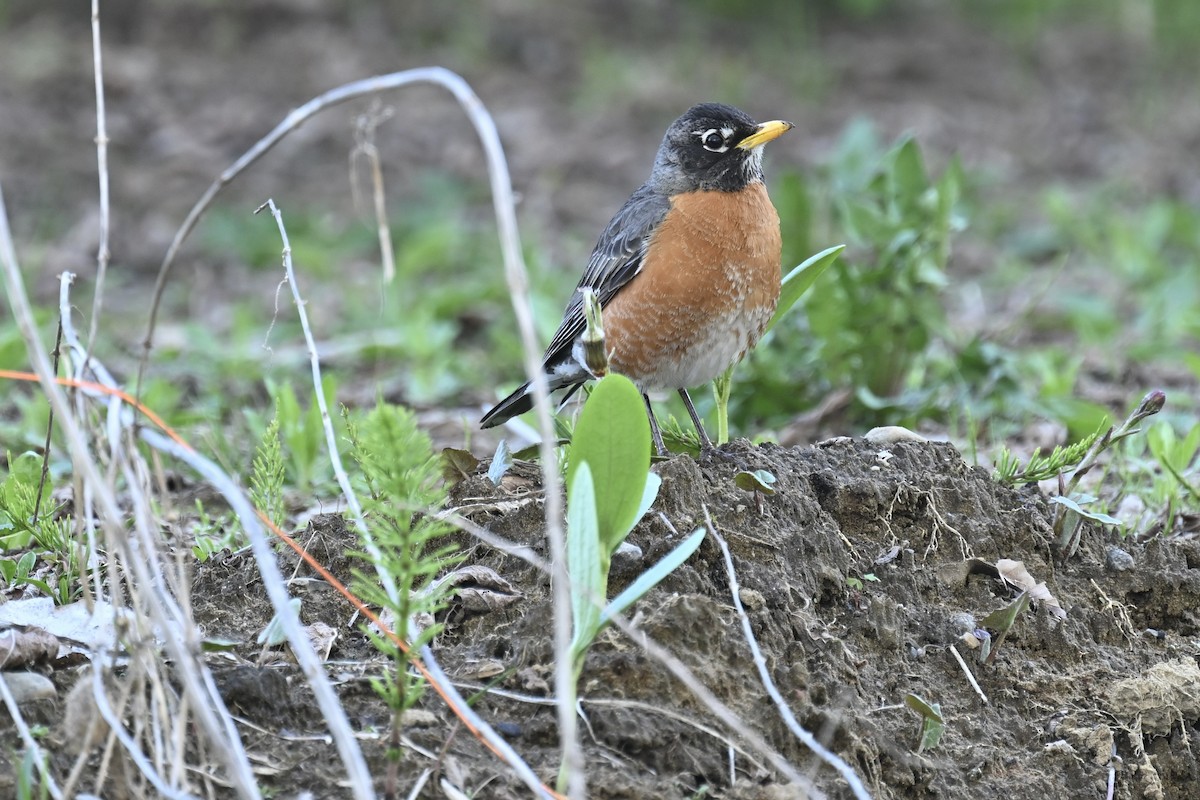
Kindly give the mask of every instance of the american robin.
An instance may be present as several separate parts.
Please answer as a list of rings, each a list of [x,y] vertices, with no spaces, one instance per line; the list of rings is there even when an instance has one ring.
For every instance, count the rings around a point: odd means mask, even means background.
[[[762,146],[794,127],[786,121],[756,122],[737,108],[709,102],[694,106],[669,126],[659,147],[649,180],[633,193],[602,233],[542,362],[552,390],[570,387],[567,397],[593,376],[586,366],[581,339],[585,326],[583,290],[590,287],[601,305],[610,369],[629,377],[642,390],[657,453],[667,452],[646,391],[677,389],[692,419],[705,451],[714,448],[686,390],[711,381],[755,345],[776,309],[781,287],[781,243],[779,218],[763,183]],[[527,382],[483,416],[480,427],[490,428],[533,408],[530,386]]]

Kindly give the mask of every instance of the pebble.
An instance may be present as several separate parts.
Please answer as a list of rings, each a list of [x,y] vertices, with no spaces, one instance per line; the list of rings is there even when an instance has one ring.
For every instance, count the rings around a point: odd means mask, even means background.
[[[751,611],[757,611],[764,607],[766,603],[764,595],[760,592],[754,589],[746,588],[739,589],[739,598],[745,608]]]
[[[638,546],[629,542],[623,542],[612,555],[610,562],[610,574],[617,575],[627,575],[639,570],[644,560],[643,550]]]
[[[3,672],[3,678],[18,705],[24,705],[35,701],[54,698],[57,694],[54,684],[47,678],[37,673],[29,672]]]
[[[1106,552],[1106,565],[1109,570],[1116,572],[1120,572],[1127,571],[1134,568],[1135,562],[1132,556],[1126,551],[1116,546],[1110,546]]]

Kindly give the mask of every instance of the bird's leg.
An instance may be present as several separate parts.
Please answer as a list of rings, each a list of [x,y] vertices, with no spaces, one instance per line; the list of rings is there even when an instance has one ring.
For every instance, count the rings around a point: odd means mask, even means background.
[[[647,394],[643,393],[642,397],[644,401],[651,429],[652,439],[657,455],[662,456],[669,455],[664,444],[660,428],[652,408],[650,400]]]
[[[698,434],[700,440],[702,453],[714,451],[715,447],[705,430],[701,420],[694,406],[686,389],[681,388],[678,391],[689,414]]]

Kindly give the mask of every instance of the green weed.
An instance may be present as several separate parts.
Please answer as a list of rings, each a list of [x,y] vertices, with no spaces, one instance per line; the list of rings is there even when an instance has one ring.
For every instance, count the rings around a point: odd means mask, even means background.
[[[278,527],[284,527],[286,511],[283,494],[285,475],[285,466],[281,448],[279,419],[277,414],[268,425],[258,445],[250,479],[250,499],[256,508]]]
[[[61,605],[71,602],[81,590],[79,581],[84,548],[73,540],[71,519],[60,516],[60,508],[51,501],[53,486],[50,482],[40,488],[42,457],[29,451],[16,458],[8,454],[8,472],[0,486],[0,553],[0,576],[8,587],[31,586]],[[38,504],[39,490],[41,495],[40,508]]]
[[[817,282],[803,299],[804,314],[783,318],[770,336],[749,358],[742,378],[758,389],[737,411],[740,419],[780,420],[812,404],[836,388],[855,389],[858,417],[879,421],[895,421],[897,414],[912,418],[939,414],[930,394],[911,393],[932,343],[949,335],[942,297],[952,235],[964,225],[957,206],[963,174],[954,161],[936,178],[930,176],[918,143],[906,138],[884,152],[870,124],[858,123],[848,128],[832,161],[811,179],[785,174],[773,190],[784,228],[785,264],[818,241],[847,241],[849,245],[823,280]],[[816,208],[829,208],[828,215],[817,215]]]
[[[429,437],[417,427],[415,416],[406,409],[381,403],[360,419],[347,420],[352,456],[360,468],[355,480],[365,499],[363,505],[380,555],[377,559],[362,551],[354,555],[372,565],[371,571],[355,569],[352,588],[361,598],[382,608],[391,616],[393,630],[410,648],[406,653],[390,637],[368,630],[373,645],[391,660],[393,668],[389,676],[372,680],[372,685],[393,713],[388,757],[394,763],[401,757],[400,734],[403,713],[417,704],[425,689],[425,681],[409,669],[409,656],[431,641],[441,629],[434,616],[448,604],[452,590],[451,583],[433,580],[437,574],[461,561],[446,537],[451,528],[429,513],[443,504],[447,495],[440,482],[440,460],[434,456]],[[376,570],[389,575],[397,594],[391,595],[380,586]]]
[[[610,623],[612,617],[628,608],[686,560],[698,548],[704,536],[703,528],[694,532],[614,599],[606,602],[611,557],[654,502],[662,479],[649,471],[651,442],[650,429],[639,391],[629,379],[613,373],[598,382],[586,402],[574,430],[566,481],[568,489],[567,526],[567,567],[571,582],[573,633],[571,657],[576,684],[581,674],[586,654],[598,634]],[[559,790],[565,790],[567,774],[560,770]]]

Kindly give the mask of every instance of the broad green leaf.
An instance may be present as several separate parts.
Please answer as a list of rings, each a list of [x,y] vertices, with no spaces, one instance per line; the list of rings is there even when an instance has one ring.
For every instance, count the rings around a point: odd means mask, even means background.
[[[929,186],[929,182],[922,155],[915,139],[909,138],[901,143],[895,154],[893,173],[896,191],[899,199],[906,200],[919,198]]]
[[[1106,525],[1123,525],[1121,521],[1105,513],[1085,510],[1079,503],[1069,497],[1061,496],[1053,496],[1050,501],[1067,507],[1081,516]]]
[[[945,729],[945,720],[940,708],[940,704],[927,702],[922,698],[913,694],[907,694],[904,699],[905,704],[914,711],[921,715],[922,719],[921,735],[917,750],[918,753],[932,749],[937,746]]]
[[[599,619],[600,628],[606,625],[614,615],[621,613],[639,599],[687,560],[701,544],[706,534],[705,529],[699,528],[691,534],[679,545],[643,574],[605,607]]]
[[[752,471],[742,471],[736,474],[734,478],[735,485],[739,488],[748,491],[754,491],[770,496],[775,494],[774,485],[777,481],[776,477],[767,470],[756,470]]]
[[[571,597],[574,634],[571,649],[578,667],[583,656],[599,628],[600,604],[605,600],[606,576],[602,568],[600,535],[598,529],[596,499],[591,470],[588,463],[581,463],[574,471],[568,483],[567,532],[567,568],[571,583]]]
[[[650,430],[641,394],[629,379],[617,374],[610,374],[598,382],[584,406],[574,432],[567,473],[568,486],[573,482],[575,473],[584,462],[588,463],[595,488],[596,514],[605,575],[609,556],[625,538],[635,522],[644,494],[650,462]]]
[[[815,282],[826,269],[834,263],[847,245],[841,244],[826,249],[812,256],[793,269],[783,278],[779,302],[775,313],[767,328],[769,330],[782,319],[800,298]]]

